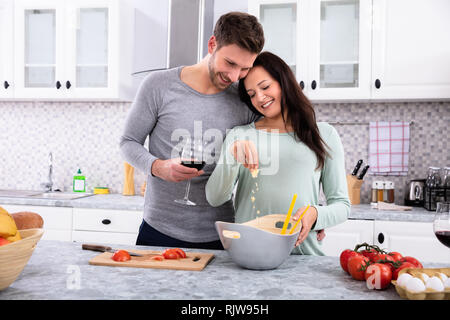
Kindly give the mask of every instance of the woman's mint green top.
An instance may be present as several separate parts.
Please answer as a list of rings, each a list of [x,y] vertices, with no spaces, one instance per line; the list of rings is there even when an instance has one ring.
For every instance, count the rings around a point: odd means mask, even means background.
[[[330,124],[319,121],[318,126],[322,138],[329,147],[328,151],[330,156],[325,159],[324,167],[320,170],[316,170],[317,160],[315,153],[302,142],[296,141],[292,132],[286,133],[276,133],[263,130],[257,130],[254,123],[233,128],[226,136],[218,162],[206,185],[206,197],[211,206],[219,206],[231,199],[236,183],[237,185],[234,202],[235,210],[235,222],[240,223],[248,221],[267,214],[287,214],[294,194],[298,194],[292,215],[300,208],[309,204],[317,209],[318,215],[316,222],[305,241],[292,252],[298,254],[323,255],[320,242],[315,231],[331,227],[346,221],[350,211],[350,205],[346,180],[343,145],[337,132]],[[237,162],[229,150],[232,143],[237,140],[251,140],[257,148],[259,160],[259,173],[255,179],[249,171]],[[318,203],[321,183],[327,204],[319,207]]]

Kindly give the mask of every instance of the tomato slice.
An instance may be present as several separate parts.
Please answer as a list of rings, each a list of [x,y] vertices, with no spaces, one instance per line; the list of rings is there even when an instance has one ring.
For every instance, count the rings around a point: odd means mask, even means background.
[[[179,258],[186,258],[186,254],[183,250],[179,248],[174,248],[176,249],[172,249],[179,255]]]
[[[112,259],[115,261],[122,262],[127,261],[131,259],[130,254],[125,250],[118,250],[113,254]]]
[[[177,259],[179,258],[179,254],[173,249],[167,249],[161,254],[163,255],[165,259]]]
[[[165,260],[164,256],[162,255],[159,255],[151,257],[152,260],[161,261]]]

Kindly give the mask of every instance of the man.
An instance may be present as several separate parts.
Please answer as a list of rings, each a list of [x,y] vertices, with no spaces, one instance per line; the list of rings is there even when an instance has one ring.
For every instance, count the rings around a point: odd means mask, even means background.
[[[153,73],[147,76],[142,83],[126,120],[124,132],[121,138],[120,147],[124,159],[136,168],[148,174],[144,211],[144,219],[140,227],[136,245],[143,245],[197,248],[223,249],[214,225],[215,221],[234,221],[233,203],[230,201],[217,208],[211,207],[206,200],[205,187],[207,180],[214,168],[214,163],[209,160],[203,170],[183,166],[180,162],[180,145],[190,139],[212,137],[216,145],[215,150],[220,150],[221,144],[228,130],[238,125],[243,125],[254,121],[257,117],[239,100],[236,82],[241,78],[245,77],[264,44],[264,36],[262,27],[255,17],[246,13],[230,12],[220,17],[216,24],[213,35],[208,42],[208,55],[197,64]],[[182,198],[185,193],[186,181],[191,179],[189,198],[197,205],[191,206],[176,203],[174,200]],[[149,151],[142,147],[149,135]]]

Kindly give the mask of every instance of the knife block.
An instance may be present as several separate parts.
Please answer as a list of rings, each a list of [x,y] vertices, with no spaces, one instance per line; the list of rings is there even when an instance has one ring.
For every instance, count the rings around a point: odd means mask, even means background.
[[[126,162],[124,164],[124,178],[123,195],[130,196],[135,195],[134,180],[134,169],[131,165]]]
[[[350,201],[352,205],[360,204],[360,201],[361,187],[363,183],[363,180],[358,180],[356,176],[351,175],[347,175],[347,181],[348,193]]]

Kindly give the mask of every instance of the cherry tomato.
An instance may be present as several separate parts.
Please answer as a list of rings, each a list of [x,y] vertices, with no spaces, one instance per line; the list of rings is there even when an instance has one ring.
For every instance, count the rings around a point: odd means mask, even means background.
[[[370,289],[384,289],[388,287],[391,281],[392,277],[392,272],[390,267],[388,264],[380,263],[374,263],[367,267],[365,274],[366,285]]]
[[[122,262],[130,260],[131,258],[128,252],[124,250],[118,250],[113,254],[112,259],[115,261]]]
[[[398,252],[391,252],[387,253],[395,260],[393,261],[399,261],[404,257]]]
[[[418,268],[415,265],[409,262],[403,262],[399,267],[395,268],[393,272],[392,273],[392,280],[397,280],[399,272],[403,269],[408,268]]]
[[[160,255],[155,256],[151,257],[152,260],[161,261],[165,260],[164,256]]]
[[[415,258],[410,256],[406,256],[401,259],[402,262],[407,262],[411,263],[417,267],[418,268],[423,268],[423,265]]]
[[[361,255],[356,255],[358,256],[352,256],[348,261],[348,270],[353,279],[360,280],[365,280],[365,271],[366,267],[370,264],[370,260],[366,257]]]
[[[166,249],[162,254],[165,259],[177,259],[179,258],[179,254],[177,254],[177,252],[173,249]]]
[[[6,245],[10,243],[10,241],[2,237],[0,237],[0,246]]]
[[[359,253],[355,251],[350,249],[347,249],[343,251],[340,256],[340,264],[342,268],[345,272],[349,273],[348,268],[348,261],[352,256],[356,256],[360,255]]]
[[[186,254],[183,250],[179,248],[174,248],[176,249],[172,249],[179,255],[179,258],[186,258]]]
[[[364,256],[368,258],[371,262],[375,262],[379,253],[378,251],[374,249],[368,249],[370,250],[365,249],[367,250],[362,250],[360,253]]]

